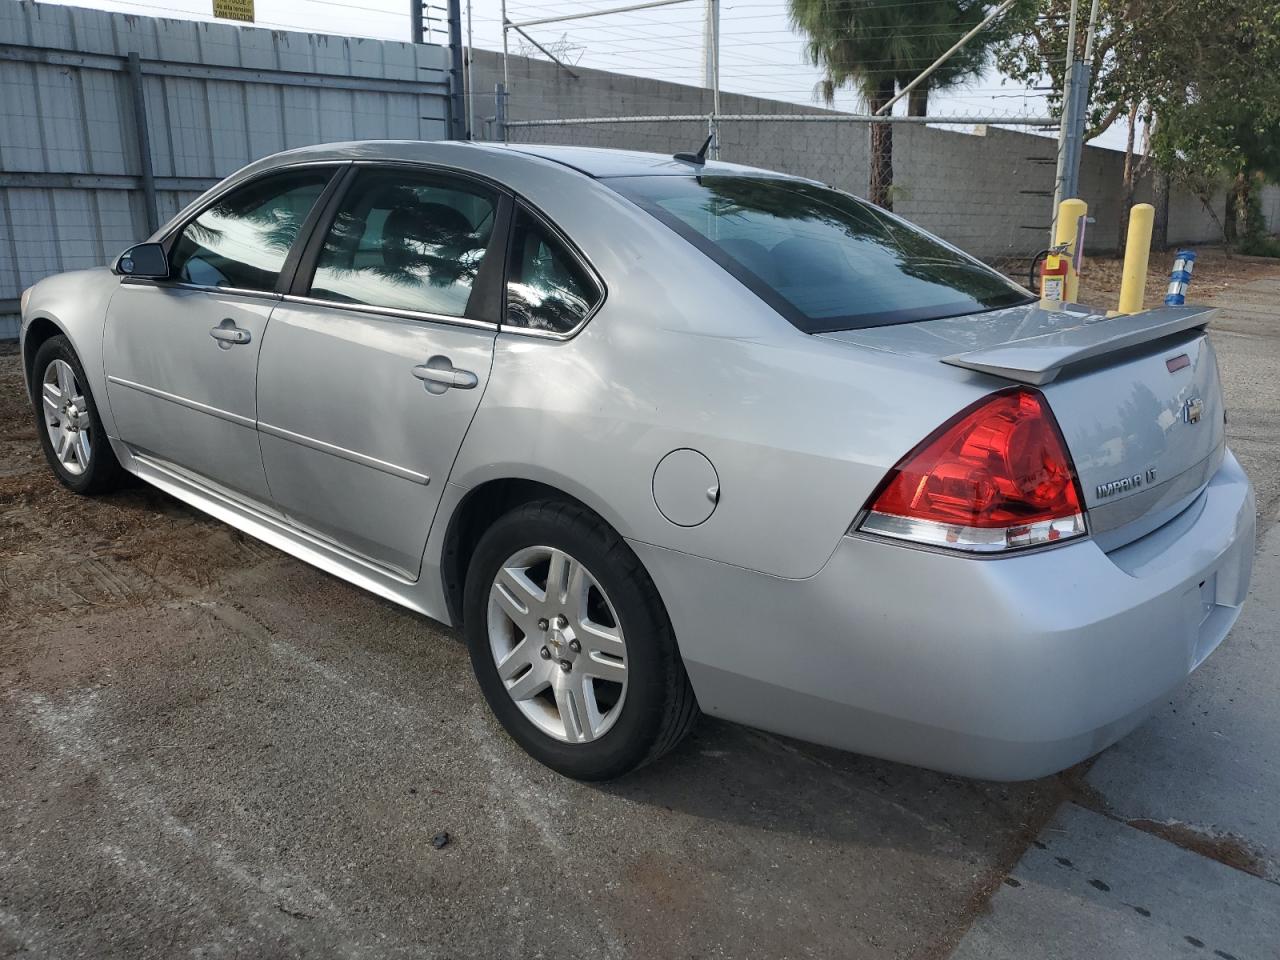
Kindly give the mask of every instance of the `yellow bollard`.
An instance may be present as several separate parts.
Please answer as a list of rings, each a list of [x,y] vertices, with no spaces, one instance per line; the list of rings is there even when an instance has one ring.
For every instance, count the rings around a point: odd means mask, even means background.
[[[1072,303],[1077,302],[1079,281],[1077,265],[1083,263],[1082,251],[1077,251],[1077,244],[1084,240],[1078,234],[1084,223],[1088,208],[1086,203],[1079,199],[1065,199],[1059,206],[1055,232],[1055,245],[1067,244],[1067,256],[1069,263],[1065,291],[1065,300]]]
[[[1130,212],[1119,302],[1117,313],[1122,315],[1142,312],[1153,225],[1154,208],[1151,204],[1141,203],[1133,206]]]

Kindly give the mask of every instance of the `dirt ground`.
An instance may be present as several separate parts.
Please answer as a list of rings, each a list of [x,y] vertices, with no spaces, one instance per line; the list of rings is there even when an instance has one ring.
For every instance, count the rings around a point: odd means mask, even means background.
[[[1277,275],[1280,265],[1274,258],[1249,257],[1236,254],[1228,256],[1223,247],[1196,247],[1197,256],[1189,297],[1190,303],[1212,300],[1254,280]],[[1087,258],[1081,278],[1081,302],[1113,307],[1118,303],[1122,273],[1123,261],[1115,257]],[[1151,253],[1143,304],[1148,308],[1162,306],[1174,257],[1174,249],[1165,253]]]
[[[965,780],[806,745],[707,720],[667,759],[613,785],[584,785],[561,779],[527,758],[489,717],[457,634],[320,573],[142,486],[95,500],[76,498],[54,482],[39,450],[14,351],[0,351],[0,957],[801,957],[945,957],[1058,804],[1076,789],[1078,773],[1009,786]],[[1280,405],[1256,366],[1274,361],[1280,337],[1263,311],[1227,322],[1219,342],[1233,407],[1232,429],[1257,435],[1242,457],[1273,505],[1278,493],[1272,423]]]
[[[1205,246],[1196,248],[1197,257],[1189,299],[1192,303],[1209,301],[1253,280],[1277,275],[1280,265],[1276,259],[1228,254],[1223,247]],[[1122,275],[1123,259],[1113,256],[1099,256],[1086,259],[1080,282],[1080,302],[1113,309],[1118,302]],[[1176,251],[1172,249],[1166,252],[1153,252],[1150,256],[1143,303],[1148,308],[1162,305]],[[997,268],[1023,285],[1027,285],[1029,262],[1025,259],[1007,259],[996,263]]]

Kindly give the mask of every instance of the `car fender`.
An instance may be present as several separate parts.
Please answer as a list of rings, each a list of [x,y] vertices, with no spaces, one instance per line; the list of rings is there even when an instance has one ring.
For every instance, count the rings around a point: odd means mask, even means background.
[[[36,375],[28,369],[35,351],[28,352],[28,333],[39,323],[51,323],[69,340],[84,370],[106,432],[111,438],[117,435],[107,396],[102,347],[107,307],[120,281],[106,266],[58,274],[42,279],[30,289],[20,327],[20,341],[23,359],[23,370],[30,391],[30,376]]]

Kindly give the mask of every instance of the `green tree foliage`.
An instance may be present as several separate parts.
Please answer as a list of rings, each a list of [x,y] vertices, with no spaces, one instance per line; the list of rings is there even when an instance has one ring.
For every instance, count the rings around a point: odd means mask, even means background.
[[[1280,0],[1100,0],[1086,138],[1096,137],[1123,118],[1129,122],[1119,235],[1123,239],[1136,184],[1157,163],[1162,174],[1196,191],[1207,202],[1226,176],[1232,183],[1223,231],[1232,236],[1235,219],[1246,223],[1250,192],[1259,175],[1275,177],[1280,165]],[[1004,75],[1032,85],[1047,77],[1052,84],[1051,105],[1057,112],[1066,58],[1070,0],[1023,0],[1009,13],[1009,38],[998,47],[995,61]],[[1081,0],[1076,56],[1084,55],[1089,0]],[[1144,143],[1136,143],[1140,127]]]
[[[1267,239],[1256,187],[1263,181],[1280,182],[1280,0],[1169,0],[1208,28],[1195,30],[1195,42],[1185,44],[1180,53],[1180,66],[1170,71],[1183,81],[1171,83],[1158,107],[1162,120],[1152,138],[1152,155],[1178,181],[1196,191],[1206,205],[1225,176],[1229,183],[1222,225],[1225,239],[1247,252],[1275,254],[1275,244]]]
[[[806,57],[824,72],[818,90],[829,104],[837,90],[848,87],[858,92],[873,113],[985,17],[992,4],[986,0],[788,0],[791,23],[807,37]],[[928,91],[956,86],[979,74],[989,59],[991,45],[1003,36],[994,24],[964,47],[909,96],[909,113],[926,115]],[[869,195],[873,202],[891,209],[892,165],[892,127],[886,123],[872,126]]]

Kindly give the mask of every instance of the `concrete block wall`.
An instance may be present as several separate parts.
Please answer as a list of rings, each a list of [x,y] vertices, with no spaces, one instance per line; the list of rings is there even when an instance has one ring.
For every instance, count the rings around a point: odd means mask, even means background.
[[[894,129],[895,212],[982,258],[1028,256],[1048,243],[1056,152],[1056,130],[1051,137],[997,127],[966,129],[898,124]],[[706,114],[710,109],[710,92],[700,88],[576,67],[577,79],[547,60],[510,56],[508,118],[515,120],[573,117]],[[866,124],[856,123],[760,121],[721,123],[721,159],[808,176],[864,197],[867,191],[869,134]],[[706,135],[706,124],[700,121],[510,128],[510,141],[624,148],[666,153],[694,149]],[[1117,248],[1123,153],[1088,146],[1081,165],[1081,191],[1093,218],[1086,245],[1094,253]],[[1195,196],[1176,190],[1170,201],[1169,238],[1176,245],[1219,241],[1220,228]],[[494,116],[493,86],[503,78],[501,54],[476,50],[473,74],[477,117]],[[722,95],[721,113],[833,113],[818,107],[734,94]],[[1263,195],[1264,212],[1273,228],[1280,225],[1280,187],[1267,186]],[[1137,200],[1150,200],[1150,182],[1138,184]],[[1214,212],[1221,218],[1224,196],[1214,198]],[[486,128],[477,122],[477,137]]]

